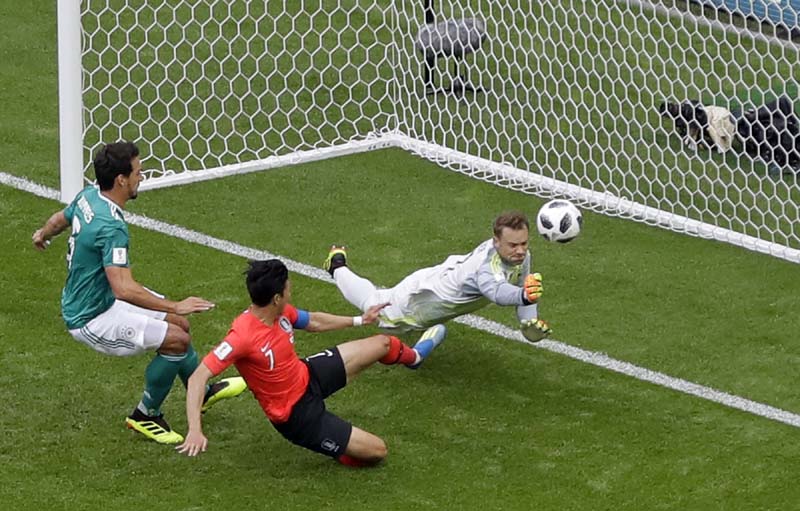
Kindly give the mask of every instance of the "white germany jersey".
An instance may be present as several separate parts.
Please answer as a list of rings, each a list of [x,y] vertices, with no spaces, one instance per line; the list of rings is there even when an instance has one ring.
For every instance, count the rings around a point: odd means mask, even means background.
[[[501,305],[517,305],[520,319],[536,317],[536,305],[524,305],[521,287],[525,277],[530,271],[531,256],[529,252],[521,265],[510,265],[502,260],[494,247],[493,240],[489,239],[481,244],[468,254],[450,256],[440,265],[419,270],[408,276],[395,287],[382,292],[384,298],[393,305],[384,310],[382,325],[386,327],[400,327],[425,328],[474,311],[492,302]]]

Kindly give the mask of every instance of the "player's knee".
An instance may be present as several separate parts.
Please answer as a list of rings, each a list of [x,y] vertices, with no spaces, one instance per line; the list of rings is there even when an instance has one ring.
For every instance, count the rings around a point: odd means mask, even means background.
[[[375,463],[379,463],[387,457],[388,453],[388,449],[385,443],[382,439],[378,438],[372,447],[370,455],[370,462]]]
[[[179,355],[187,352],[191,339],[188,333],[177,326],[171,325],[168,329],[166,337],[159,350],[163,353]]]
[[[187,333],[190,331],[190,323],[186,317],[175,314],[168,314],[166,320],[170,323],[177,326],[182,330]]]
[[[179,321],[178,326],[185,332],[188,334],[190,330],[190,324],[188,319],[184,317],[180,316],[178,317]]]
[[[384,441],[379,437],[370,434],[371,437],[366,448],[362,454],[362,459],[366,462],[372,464],[378,463],[385,459],[388,453],[387,447]]]
[[[389,335],[383,334],[379,334],[375,336],[375,341],[381,348],[383,355],[385,355],[389,353],[391,346],[391,339]]]

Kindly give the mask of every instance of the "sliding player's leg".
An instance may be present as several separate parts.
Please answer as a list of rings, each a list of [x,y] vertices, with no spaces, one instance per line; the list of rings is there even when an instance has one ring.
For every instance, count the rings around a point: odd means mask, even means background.
[[[386,458],[387,449],[382,439],[357,427],[326,410],[324,399],[345,386],[354,375],[377,361],[388,363],[399,363],[417,358],[415,352],[395,338],[384,335],[379,335],[349,342],[306,358],[310,374],[308,390],[295,405],[288,422],[274,425],[286,438],[298,445],[333,458],[343,464],[353,466],[371,466]],[[402,356],[397,355],[401,349],[406,353]],[[394,358],[390,362],[387,357]]]
[[[337,347],[344,366],[347,383],[363,370],[377,362],[387,365],[400,364],[409,366],[420,362],[420,355],[396,337],[382,334],[367,338],[351,341],[341,344]]]
[[[388,451],[385,443],[380,437],[351,425],[352,431],[344,454],[338,457],[337,461],[342,464],[355,467],[372,466],[380,462],[387,457]]]
[[[387,449],[382,439],[357,427],[327,410],[317,381],[311,381],[306,392],[294,406],[290,418],[285,422],[272,424],[287,440],[294,444],[329,457],[345,465],[357,467],[376,465],[386,457]]]

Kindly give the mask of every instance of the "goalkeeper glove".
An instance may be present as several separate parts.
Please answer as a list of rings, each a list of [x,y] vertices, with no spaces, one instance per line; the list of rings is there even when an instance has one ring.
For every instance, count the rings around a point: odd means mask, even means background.
[[[542,275],[539,273],[534,273],[526,276],[523,286],[522,294],[523,302],[527,305],[534,303],[542,296],[543,289],[542,282]]]
[[[527,320],[523,320],[520,325],[520,330],[523,335],[528,341],[535,342],[540,341],[551,334],[551,329],[545,321],[534,318]]]

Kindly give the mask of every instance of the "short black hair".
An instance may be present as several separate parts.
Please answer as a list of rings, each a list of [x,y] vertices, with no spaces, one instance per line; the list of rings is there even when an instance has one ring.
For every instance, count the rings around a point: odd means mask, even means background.
[[[284,263],[277,259],[272,259],[263,261],[254,260],[249,262],[248,269],[245,271],[247,287],[252,303],[260,307],[269,305],[273,299],[275,295],[283,295],[288,277],[288,270]]]
[[[118,175],[129,176],[133,169],[131,161],[140,154],[137,146],[131,142],[118,142],[104,145],[96,154],[94,160],[94,167],[96,179],[101,190],[109,190],[113,188],[115,179]]]

